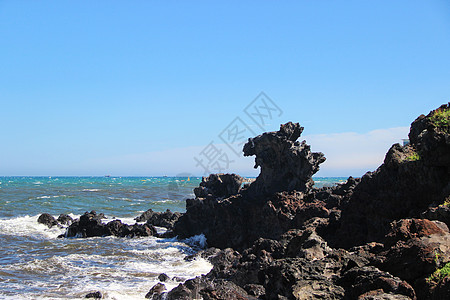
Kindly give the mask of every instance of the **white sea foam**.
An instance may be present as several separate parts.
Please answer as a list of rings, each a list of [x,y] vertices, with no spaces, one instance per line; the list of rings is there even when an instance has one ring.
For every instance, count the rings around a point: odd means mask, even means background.
[[[45,196],[41,196],[34,198],[37,199],[47,199],[54,198],[63,197],[66,195],[55,195],[51,196],[43,195]]]
[[[49,228],[45,225],[37,222],[39,215],[31,216],[26,216],[9,219],[0,220],[0,233],[8,235],[25,236],[47,238],[55,238],[59,235],[64,233],[65,229],[54,226],[51,228]]]
[[[28,280],[22,283],[33,290],[45,288],[45,292],[36,297],[36,292],[27,296],[26,291],[21,293],[21,297],[12,297],[9,299],[58,299],[83,298],[88,292],[101,291],[105,299],[142,299],[152,286],[159,282],[157,276],[161,273],[165,273],[171,278],[175,277],[188,279],[209,272],[212,266],[209,262],[201,258],[190,261],[184,260],[185,254],[181,246],[186,248],[187,245],[179,241],[173,242],[152,237],[133,239],[124,239],[109,237],[100,239],[60,240],[59,246],[64,246],[66,251],[62,255],[58,255],[25,261],[19,263],[7,265],[5,270],[19,272],[28,278],[40,278],[44,274],[49,277],[48,281]],[[180,282],[170,279],[164,283],[169,290],[177,286]],[[121,246],[113,248],[107,245],[119,245]],[[93,251],[100,252],[97,254],[90,253]],[[16,290],[21,290],[19,285]],[[8,298],[0,295],[0,298]],[[68,255],[67,251],[72,251]]]
[[[130,225],[134,225],[136,222],[137,221],[133,219],[135,218],[118,218],[116,219],[121,220],[122,223]],[[112,220],[110,219],[105,220],[108,222]],[[142,222],[140,223],[144,223],[146,222]]]
[[[203,249],[207,247],[207,240],[204,234],[200,234],[186,239],[184,241],[188,244],[195,247],[199,247],[202,249]]]
[[[81,191],[90,192],[97,192],[102,190],[100,189],[84,189]]]

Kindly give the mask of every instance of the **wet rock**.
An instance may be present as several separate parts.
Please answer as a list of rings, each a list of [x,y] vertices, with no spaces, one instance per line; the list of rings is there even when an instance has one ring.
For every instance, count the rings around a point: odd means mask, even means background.
[[[173,281],[178,282],[182,282],[186,281],[186,278],[181,277],[177,276],[174,276],[172,279]]]
[[[166,289],[165,285],[161,283],[157,283],[157,284],[153,286],[150,290],[145,296],[146,299],[158,300],[162,299],[162,295],[163,293]]]
[[[83,214],[80,218],[76,220],[67,228],[65,236],[68,237],[88,237],[101,236],[105,236],[109,235],[107,229],[103,223],[102,225],[101,216],[97,215],[95,211],[90,211],[92,212],[87,212]]]
[[[74,221],[66,230],[65,237],[80,237],[84,238],[89,237],[116,236],[121,237],[128,237],[151,236],[156,235],[156,229],[151,225],[146,224],[140,225],[139,224],[129,225],[123,223],[119,220],[112,220],[106,224],[102,223],[103,214],[98,215],[93,210],[92,212],[83,214],[79,219]]]
[[[244,156],[250,156],[255,155],[255,168],[261,167],[260,175],[257,178],[250,186],[248,192],[254,198],[266,194],[271,194],[276,192],[297,190],[303,192],[311,188],[313,184],[312,175],[316,173],[319,169],[319,165],[326,160],[322,152],[314,153],[310,151],[310,146],[304,141],[300,143],[296,141],[300,136],[304,128],[297,123],[289,122],[280,126],[280,130],[276,132],[268,132],[251,139],[243,147]]]
[[[134,219],[138,222],[147,222],[147,224],[154,226],[164,227],[168,229],[168,230],[172,230],[175,223],[179,218],[182,214],[178,212],[172,212],[168,209],[164,212],[155,212],[151,209],[149,209],[140,216]]]
[[[103,297],[101,292],[99,291],[95,291],[97,292],[92,292],[87,294],[85,297],[86,298],[102,299],[102,297]]]
[[[164,282],[170,280],[170,277],[164,273],[161,273],[158,277],[158,279],[162,282]]]
[[[51,215],[47,213],[42,213],[38,218],[38,223],[44,224],[50,228],[58,224],[57,220]]]
[[[184,259],[187,261],[191,261],[197,258],[209,259],[214,256],[215,256],[223,250],[221,250],[217,248],[211,247],[203,250],[201,250],[191,255],[186,256]]]
[[[57,222],[63,225],[71,225],[73,221],[73,218],[70,216],[66,214],[60,214],[57,220]]]

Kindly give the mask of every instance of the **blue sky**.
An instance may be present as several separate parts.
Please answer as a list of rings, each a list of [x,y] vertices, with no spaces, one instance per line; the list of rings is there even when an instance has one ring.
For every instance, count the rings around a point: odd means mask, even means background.
[[[202,175],[203,171],[193,159],[211,142],[232,156],[218,136],[237,116],[258,134],[262,132],[244,113],[244,109],[263,90],[283,112],[265,123],[264,130],[277,130],[281,122],[294,121],[305,127],[303,136],[315,151],[323,151],[328,159],[318,176],[358,176],[377,167],[391,144],[406,136],[410,123],[419,115],[450,101],[450,5],[447,1],[224,1],[97,1],[0,1],[0,127],[2,131],[0,149],[0,175],[174,175],[185,172]],[[233,156],[233,161],[224,171],[255,175],[252,158],[242,159]]]

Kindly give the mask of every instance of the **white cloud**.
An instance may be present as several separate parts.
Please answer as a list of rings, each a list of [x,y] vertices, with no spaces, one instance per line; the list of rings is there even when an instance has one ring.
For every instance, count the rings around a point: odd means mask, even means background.
[[[353,132],[330,134],[309,135],[303,137],[311,147],[313,151],[319,151],[324,153],[327,159],[321,166],[321,171],[316,175],[323,176],[361,176],[367,171],[374,170],[383,162],[385,154],[394,143],[401,143],[401,139],[407,138],[409,127],[395,127],[397,128],[380,129],[361,134]]]

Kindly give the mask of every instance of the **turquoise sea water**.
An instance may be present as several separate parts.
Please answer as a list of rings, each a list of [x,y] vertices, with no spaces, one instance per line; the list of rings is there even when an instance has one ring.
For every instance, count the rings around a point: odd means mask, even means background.
[[[170,177],[0,177],[0,272],[0,299],[64,299],[83,298],[87,293],[98,290],[102,292],[106,299],[142,299],[151,287],[158,282],[157,276],[161,273],[166,273],[170,278],[177,277],[186,279],[209,272],[211,265],[203,259],[184,261],[185,254],[191,254],[207,242],[201,235],[189,240],[163,239],[152,237],[128,239],[111,237],[80,239],[57,239],[58,235],[65,232],[64,228],[49,228],[36,222],[40,214],[46,212],[57,217],[60,213],[70,214],[75,218],[87,211],[93,210],[104,213],[109,219],[118,218],[126,223],[135,224],[133,219],[149,208],[158,211],[170,210],[185,212],[185,199],[193,197],[193,190],[200,182],[202,178]],[[315,178],[316,186],[330,185],[345,181],[346,178]],[[171,280],[165,284],[170,289],[179,284],[178,280]]]

